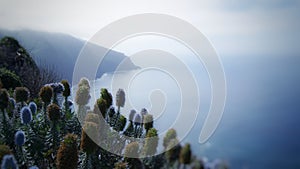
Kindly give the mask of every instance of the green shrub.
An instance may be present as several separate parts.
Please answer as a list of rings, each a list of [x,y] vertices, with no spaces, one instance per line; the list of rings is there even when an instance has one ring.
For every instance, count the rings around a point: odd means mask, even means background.
[[[18,41],[12,37],[9,37],[7,36],[3,38],[0,40],[0,45],[3,46],[14,49],[15,50],[21,47],[20,46],[20,45]]]
[[[19,76],[18,76],[13,72],[4,68],[0,68],[0,77],[2,84],[2,88],[11,89],[13,89],[17,87],[23,86],[22,82],[21,81]]]
[[[29,98],[30,93],[28,89],[25,87],[16,87],[14,91],[14,97],[17,103],[20,102],[27,102],[27,101]]]

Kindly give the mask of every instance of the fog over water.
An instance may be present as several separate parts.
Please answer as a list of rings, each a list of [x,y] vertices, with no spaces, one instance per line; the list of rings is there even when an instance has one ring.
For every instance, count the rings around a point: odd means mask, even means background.
[[[200,104],[198,115],[195,123],[192,129],[182,143],[188,142],[192,143],[193,153],[210,160],[218,158],[226,160],[230,164],[231,168],[293,168],[300,165],[300,147],[299,143],[300,131],[300,126],[298,126],[300,106],[300,80],[299,69],[300,57],[275,57],[243,57],[243,59],[227,59],[223,61],[224,70],[226,74],[227,86],[227,97],[224,114],[221,122],[214,134],[205,144],[199,144],[198,139],[203,123],[209,109],[211,94],[208,75],[203,67],[201,68],[197,63],[197,70],[201,70],[195,76],[199,88]],[[94,91],[96,98],[100,96],[100,89],[104,87],[109,89],[114,95],[119,88],[127,90],[125,107],[121,109],[122,114],[128,116],[130,109],[135,108],[138,112],[143,108],[147,108],[155,117],[154,126],[162,133],[172,126],[173,122],[181,119],[176,119],[179,112],[181,99],[179,87],[174,80],[168,74],[152,70],[142,72],[138,69],[133,71],[110,73],[105,74],[95,81],[95,87],[90,91]],[[155,104],[162,104],[156,102],[156,98],[160,98],[163,97],[165,101],[163,109],[159,108],[155,109]],[[127,79],[134,76],[128,88],[128,83],[122,83],[122,80]],[[180,130],[181,126],[174,126],[175,130]],[[194,65],[190,65],[192,71]],[[154,110],[162,110],[160,113]],[[191,101],[194,97],[190,97]]]

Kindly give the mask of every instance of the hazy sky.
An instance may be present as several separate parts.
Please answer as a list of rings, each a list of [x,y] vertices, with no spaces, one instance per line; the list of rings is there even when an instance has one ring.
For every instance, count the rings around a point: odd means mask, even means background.
[[[207,36],[221,55],[243,55],[247,54],[268,55],[294,55],[300,53],[299,45],[300,33],[300,0],[212,0],[208,1],[192,0],[111,0],[104,1],[102,0],[87,0],[83,1],[75,0],[67,0],[63,1],[59,0],[44,1],[26,0],[21,1],[15,0],[0,0],[0,27],[10,29],[20,29],[24,28],[54,32],[61,32],[85,39],[88,39],[104,26],[123,17],[143,13],[160,13],[172,15],[188,21],[195,26]]]

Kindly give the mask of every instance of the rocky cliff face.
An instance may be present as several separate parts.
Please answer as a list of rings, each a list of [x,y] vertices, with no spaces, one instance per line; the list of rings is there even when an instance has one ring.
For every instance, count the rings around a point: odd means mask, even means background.
[[[24,47],[37,64],[40,69],[49,67],[56,70],[54,71],[62,78],[67,80],[72,81],[74,68],[76,62],[79,55],[81,51],[88,43],[84,40],[76,38],[72,36],[66,34],[56,33],[43,32],[30,30],[16,30],[14,31],[4,30],[0,28],[0,38],[5,36],[9,36],[13,37],[18,40],[20,44]],[[98,68],[97,74],[97,78],[101,77],[104,73],[111,72],[115,71],[121,62],[126,61],[122,66],[123,70],[130,70],[139,68],[127,56],[122,53],[115,51],[111,50],[103,60],[101,64]],[[90,49],[89,53],[96,59],[98,58],[98,51],[108,50],[106,48],[93,44],[89,44]]]
[[[20,77],[22,83],[25,87],[29,88],[32,95],[36,95],[38,93],[35,90],[36,87],[39,87],[39,81],[40,73],[39,69],[34,61],[24,48],[18,43],[18,41],[13,38],[9,37],[5,37],[1,39],[0,44],[0,68],[4,68],[12,72],[18,76],[19,77]],[[2,82],[5,83],[7,82]]]

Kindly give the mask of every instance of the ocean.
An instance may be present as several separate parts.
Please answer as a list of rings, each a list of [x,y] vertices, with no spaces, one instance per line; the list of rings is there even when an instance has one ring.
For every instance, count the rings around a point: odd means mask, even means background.
[[[225,160],[229,165],[231,169],[264,169],[268,168],[277,169],[295,169],[300,168],[300,75],[300,57],[253,57],[249,57],[222,58],[226,80],[227,93],[225,107],[222,119],[216,130],[206,143],[202,144],[199,143],[199,135],[210,105],[211,93],[209,82],[209,78],[203,66],[189,65],[191,71],[198,71],[198,73],[194,73],[199,89],[200,101],[198,115],[192,129],[188,131],[187,135],[182,141],[183,144],[187,142],[192,144],[192,153],[205,160],[212,161],[216,159]],[[169,75],[156,70],[146,71],[139,74],[139,70],[132,70],[105,74],[100,78],[96,80],[92,89],[96,98],[100,96],[100,89],[106,87],[115,96],[116,92],[119,88],[123,88],[126,92],[126,100],[125,107],[120,110],[127,117],[132,107],[138,111],[146,107],[155,117],[154,124],[161,134],[170,128],[180,129],[183,126],[172,126],[176,120],[182,120],[177,118],[179,112],[181,100],[180,86]],[[194,98],[192,94],[188,101],[192,102]],[[160,103],[163,99],[164,103]],[[158,104],[161,106],[154,106]]]

